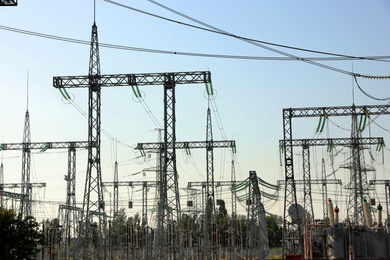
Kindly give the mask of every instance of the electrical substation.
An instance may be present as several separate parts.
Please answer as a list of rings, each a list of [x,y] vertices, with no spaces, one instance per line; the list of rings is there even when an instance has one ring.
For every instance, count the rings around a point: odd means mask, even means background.
[[[100,68],[98,28],[94,20],[91,35],[88,75],[52,76],[52,86],[59,90],[65,100],[72,100],[67,90],[72,89],[88,92],[87,140],[33,142],[31,137],[30,116],[28,107],[24,119],[23,140],[19,143],[0,142],[0,150],[2,154],[12,151],[21,152],[21,183],[8,183],[4,181],[6,162],[1,159],[0,176],[0,201],[3,208],[11,208],[23,216],[35,216],[33,190],[47,188],[45,181],[35,182],[31,181],[32,153],[62,150],[67,156],[67,173],[64,177],[66,188],[63,201],[58,207],[56,219],[41,221],[44,238],[38,259],[162,259],[215,259],[270,259],[271,251],[267,226],[267,216],[279,217],[266,212],[265,204],[277,201],[283,204],[280,220],[282,230],[280,255],[282,259],[390,259],[390,179],[376,179],[374,162],[374,156],[382,155],[382,165],[384,160],[385,138],[368,134],[366,126],[375,127],[374,122],[379,117],[390,116],[390,105],[363,105],[293,108],[286,108],[281,111],[282,133],[283,137],[274,145],[279,147],[280,166],[283,170],[282,178],[275,183],[268,182],[268,176],[259,176],[255,169],[245,172],[244,180],[236,177],[237,155],[241,145],[233,139],[214,140],[211,103],[214,98],[212,71],[167,72],[115,74],[102,74]],[[150,87],[163,91],[163,128],[158,130],[157,142],[144,142],[140,140],[133,148],[140,158],[156,157],[156,165],[143,171],[152,173],[154,180],[147,180],[139,175],[119,178],[119,164],[115,160],[113,181],[103,181],[101,137],[102,133],[102,89],[107,88],[131,88],[136,98],[142,99],[142,88]],[[176,88],[205,86],[208,106],[205,110],[206,123],[204,140],[189,141],[176,139]],[[200,150],[205,153],[205,170],[201,181],[189,180],[186,187],[180,186],[177,162],[179,151],[189,156],[193,150]],[[295,131],[318,120],[317,133],[321,133],[336,118],[343,118],[351,123],[347,136],[305,137]],[[215,150],[225,150],[231,157],[228,170],[230,179],[222,180],[215,177]],[[76,169],[77,155],[80,150],[87,152],[85,180],[82,201],[77,201],[76,175],[81,169]],[[120,192],[123,188],[138,190],[141,195],[138,203],[129,197],[126,207],[137,212],[135,216],[127,216],[120,201]],[[346,158],[340,168],[348,178],[336,178],[335,161],[341,150]],[[312,165],[318,156],[316,148],[326,150],[319,164],[321,172],[314,172]],[[0,1],[0,5],[17,5],[17,1]],[[384,197],[375,191],[378,187],[385,188]],[[340,197],[342,192],[347,193],[345,202]],[[326,172],[330,165],[332,172]]]

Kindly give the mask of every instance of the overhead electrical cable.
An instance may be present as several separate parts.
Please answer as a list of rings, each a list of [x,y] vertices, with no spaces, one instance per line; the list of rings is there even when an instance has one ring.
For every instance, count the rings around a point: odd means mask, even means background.
[[[378,98],[373,96],[369,94],[365,91],[363,90],[359,84],[355,75],[354,74],[354,78],[356,85],[357,83],[357,86],[362,93],[368,97],[374,100],[379,101],[389,101],[390,99],[390,97],[382,98]],[[374,79],[378,79],[378,77],[371,77]],[[380,79],[382,79],[381,77]]]
[[[103,43],[99,42],[99,47],[129,51],[135,51],[140,52],[173,55],[187,56],[200,57],[217,58],[230,59],[251,60],[272,61],[297,61],[296,59],[292,59],[288,57],[272,57],[236,55],[215,54],[207,53],[201,53],[187,52],[164,50],[152,49],[136,47],[120,45]],[[37,37],[60,41],[78,44],[86,45],[90,45],[90,40],[82,40],[47,34],[40,33],[21,29],[10,27],[0,25],[0,30],[4,30],[18,33]],[[320,61],[330,61],[353,60],[365,60],[384,61],[389,62],[390,56],[375,56],[353,57],[349,58],[345,57],[307,57],[302,59],[306,59]]]
[[[223,30],[200,21],[177,11],[170,8],[166,6],[152,0],[148,0],[148,1],[185,18],[212,29],[208,29],[184,23],[153,14],[122,4],[109,0],[103,0],[105,1],[119,6],[125,8],[155,17],[172,22],[211,32],[215,33],[224,34],[224,35],[239,39],[248,43],[262,48],[281,55],[316,66],[344,74],[352,76],[361,77],[365,77],[367,76],[347,71],[323,64],[304,58],[293,55],[264,45],[264,44],[271,45],[270,43],[263,42],[250,39],[229,33]],[[383,76],[383,78],[390,79],[390,76]]]
[[[365,57],[357,57],[349,55],[338,54],[334,53],[319,51],[302,48],[285,45],[279,44],[258,40],[237,35],[227,32],[215,27],[194,18],[177,11],[162,4],[152,0],[147,0],[150,2],[160,7],[169,11],[192,21],[202,25],[206,27],[201,27],[194,25],[182,22],[161,16],[119,3],[114,1],[108,0],[103,0],[106,2],[128,9],[151,16],[160,19],[175,23],[186,26],[201,30],[206,31],[213,33],[227,36],[250,42],[259,43],[285,48],[307,52],[326,55],[336,56],[351,59],[365,59],[369,60],[389,62],[390,61],[380,59]]]

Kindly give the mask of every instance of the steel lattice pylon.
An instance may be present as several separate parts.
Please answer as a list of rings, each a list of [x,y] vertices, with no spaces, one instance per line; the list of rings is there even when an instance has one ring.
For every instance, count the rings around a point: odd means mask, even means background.
[[[310,152],[309,150],[310,146],[327,146],[328,151],[330,151],[336,146],[353,147],[356,142],[351,138],[319,138],[315,139],[292,139],[292,146],[302,146],[302,158],[304,189],[304,208],[306,213],[310,213],[308,217],[308,223],[313,223],[314,219],[314,214],[312,202],[311,190],[310,157]],[[384,144],[383,138],[379,137],[369,137],[365,138],[361,137],[356,141],[359,146],[368,145],[377,145]],[[284,140],[279,140],[279,146],[284,148]],[[326,180],[324,178],[323,190],[326,190]],[[324,213],[327,208],[325,204],[324,208]],[[325,202],[326,204],[326,196],[325,198]]]
[[[209,192],[214,190],[214,186],[212,183],[214,183],[213,172],[213,157],[210,153],[210,149],[217,148],[232,148],[234,153],[236,147],[235,142],[231,140],[219,141],[214,141],[210,137],[205,141],[183,142],[175,142],[173,146],[173,144],[167,144],[170,149],[174,148],[177,149],[185,149],[189,152],[190,148],[201,148],[206,149],[207,153],[206,157],[207,165],[207,181],[204,186],[210,188],[206,190],[207,200],[209,200],[210,193],[213,195],[211,200],[214,200],[213,192]],[[138,143],[135,149],[137,149],[144,153],[144,150],[157,151],[164,151],[165,143]],[[210,245],[210,240],[208,235],[210,231],[209,229],[207,233],[205,231],[203,235],[206,240],[207,245],[202,249],[207,253],[208,249]],[[166,180],[161,179],[160,185],[160,191],[163,187],[165,185],[161,183]],[[208,118],[210,115],[210,111],[208,108]],[[211,174],[211,184],[209,179]],[[209,203],[206,202],[206,208]],[[205,227],[209,226],[205,224]],[[161,196],[160,197],[160,203],[161,201]]]
[[[293,156],[293,142],[292,119],[294,118],[331,116],[374,115],[383,115],[390,114],[390,105],[357,106],[353,105],[354,106],[326,107],[302,108],[289,108],[283,109],[283,139],[285,147],[284,161],[285,171],[285,180],[286,184],[285,188],[283,234],[283,256],[290,254],[303,254],[302,229],[301,216],[299,215],[296,194],[296,189],[294,179]],[[352,133],[351,138],[358,141],[358,133]],[[357,159],[359,154],[355,149],[353,157]],[[290,220],[292,215],[297,221]],[[360,183],[356,183],[356,187],[361,187]],[[354,132],[357,128],[353,127],[351,132]]]
[[[30,172],[31,152],[29,146],[31,142],[31,137],[30,122],[29,111],[27,110],[25,114],[25,118],[23,136],[22,162],[22,170],[21,191],[22,197],[21,201],[20,210],[20,214],[25,217],[26,216],[32,216],[32,204],[31,206],[32,194],[30,188]]]
[[[250,185],[249,186],[249,201],[248,210],[247,243],[247,253],[246,257],[250,259],[255,256],[263,260],[268,259],[269,255],[269,251],[268,236],[266,224],[265,211],[264,206],[261,200],[261,193],[258,184],[258,179],[256,171],[250,171],[249,174]]]
[[[100,152],[100,132],[101,118],[100,111],[101,103],[100,94],[102,86],[108,87],[113,86],[131,86],[135,87],[147,85],[164,85],[164,141],[165,145],[162,160],[162,175],[160,179],[170,183],[163,182],[163,186],[161,202],[159,206],[159,221],[158,226],[164,228],[169,221],[175,224],[179,224],[180,208],[177,181],[176,163],[174,143],[175,143],[175,85],[180,84],[188,84],[211,83],[211,77],[210,72],[202,71],[198,72],[159,73],[137,74],[127,74],[105,75],[100,75],[100,65],[97,27],[95,22],[92,27],[91,46],[89,64],[89,72],[87,76],[69,76],[53,77],[53,86],[57,88],[76,88],[85,87],[89,89],[88,122],[88,143],[89,141],[87,175],[86,179],[83,204],[83,215],[81,223],[85,226],[80,229],[84,239],[80,240],[82,242],[79,246],[84,252],[84,259],[88,254],[88,246],[90,239],[90,234],[94,235],[91,225],[93,221],[92,216],[98,216],[99,225],[94,225],[97,229],[99,256],[104,258],[106,254],[105,251],[105,241],[106,219],[101,177]],[[159,252],[161,248],[157,242],[156,246],[156,252]],[[158,232],[156,242],[163,240],[159,238],[160,232]],[[171,168],[174,170],[172,174],[166,170]],[[172,214],[174,209],[177,214]],[[168,251],[173,248],[169,246]]]
[[[76,149],[88,149],[88,141],[71,141],[67,142],[40,142],[18,143],[0,143],[0,151],[30,150],[40,150],[40,152],[44,152],[51,149],[68,149],[68,171],[65,179],[67,182],[66,205],[59,205],[59,218],[63,228],[65,230],[64,237],[69,239],[65,240],[65,253],[69,255],[70,234],[75,234],[75,226],[78,220],[78,215],[77,217],[76,212],[71,209],[76,207],[76,201],[75,197],[76,183]],[[30,187],[33,188],[35,184],[30,183]]]

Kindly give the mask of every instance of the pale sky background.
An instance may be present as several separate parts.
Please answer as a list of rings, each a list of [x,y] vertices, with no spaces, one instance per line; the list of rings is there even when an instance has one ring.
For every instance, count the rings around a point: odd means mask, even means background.
[[[100,47],[101,74],[169,72],[210,70],[216,94],[213,120],[214,140],[222,140],[221,128],[217,123],[218,117],[227,139],[234,139],[237,144],[237,180],[246,180],[250,170],[255,170],[259,177],[272,184],[284,177],[284,168],[280,166],[278,141],[283,138],[282,109],[288,108],[360,105],[383,105],[390,101],[379,101],[368,98],[357,88],[351,76],[302,62],[290,60],[258,60],[199,57],[139,52]],[[27,71],[29,88],[28,109],[30,113],[32,142],[49,141],[87,141],[87,118],[73,106],[63,102],[60,92],[51,85],[53,76],[87,75],[88,71],[89,46],[12,32],[3,27],[9,27],[39,33],[89,41],[93,22],[93,1],[47,1],[20,1],[18,7],[0,7],[0,137],[2,143],[22,142],[24,118],[27,105]],[[390,56],[390,34],[388,26],[390,19],[390,3],[386,1],[219,1],[173,1],[165,0],[160,3],[187,15],[233,34],[257,40],[319,51],[355,56]],[[166,21],[103,1],[96,0],[96,20],[100,43],[175,52],[264,57],[285,57],[278,54],[231,37],[215,34]],[[113,164],[117,153],[120,181],[155,180],[155,175],[151,173],[132,175],[155,164],[155,155],[147,160],[135,159],[140,155],[132,149],[138,142],[157,142],[156,128],[163,126],[163,86],[140,87],[150,112],[134,100],[131,87],[102,88],[102,127],[110,136],[102,134],[102,172],[104,181],[113,181]],[[43,153],[34,152],[32,159],[31,182],[46,182],[47,188],[34,191],[34,198],[42,202],[34,208],[39,218],[57,216],[58,204],[65,203],[66,183],[63,179],[67,172],[67,151],[47,151]],[[205,141],[207,102],[204,85],[178,85],[176,94],[177,141]],[[293,120],[293,138],[323,138],[350,137],[350,118],[332,118],[322,134],[315,134],[319,118]],[[184,189],[189,181],[206,181],[205,150],[193,150],[191,159],[182,151],[177,151],[180,187]],[[368,75],[389,75],[390,63],[386,61],[337,60],[317,62],[345,71]],[[1,152],[5,183],[21,182],[21,152]],[[378,153],[372,146],[372,162],[367,152],[366,158],[377,170],[369,175],[369,179],[386,179],[390,170],[388,148]],[[122,4],[185,23],[199,25],[159,7],[148,1],[117,1]],[[230,180],[231,151],[215,149],[215,180]],[[383,99],[390,96],[388,80],[358,79],[360,86],[371,95]],[[383,137],[388,144],[390,125],[389,116],[380,116],[363,132],[363,136]],[[312,178],[321,178],[321,158],[325,157],[327,173],[331,172],[332,166],[325,147],[311,148],[312,162]],[[126,207],[129,200],[134,200],[134,209],[126,211],[130,216],[141,209],[140,188],[120,187],[120,207]],[[77,199],[81,204],[84,190],[87,151],[78,151],[77,156]],[[329,185],[330,197],[338,203],[343,218],[348,192]],[[87,89],[68,89],[80,110],[87,111]],[[279,190],[279,201],[264,200],[267,212],[282,215],[284,190]],[[316,218],[322,218],[322,204],[319,186],[312,186]],[[268,46],[299,57],[328,58],[332,56]],[[302,179],[300,148],[293,151],[296,155],[295,178]],[[339,154],[335,159],[335,169],[348,158],[347,150],[338,148]],[[350,173],[340,168],[335,175],[347,185]],[[377,187],[377,193],[371,193],[384,204],[384,187]],[[229,190],[223,189],[224,197],[230,213]],[[186,193],[181,188],[182,208],[186,207]],[[298,187],[298,201],[303,199],[303,189]],[[115,152],[114,137],[120,141]],[[106,192],[105,198],[109,206],[110,193]],[[151,113],[158,121],[158,125],[149,117]],[[265,192],[274,193],[265,187],[260,187]],[[151,190],[148,196],[152,199],[155,193]]]

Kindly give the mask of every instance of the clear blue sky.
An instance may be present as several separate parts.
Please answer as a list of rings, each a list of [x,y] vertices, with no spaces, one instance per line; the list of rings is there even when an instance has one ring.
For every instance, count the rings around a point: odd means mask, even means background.
[[[354,84],[351,76],[298,61],[229,59],[161,54],[100,48],[101,72],[105,74],[210,70],[217,94],[215,100],[224,131],[228,139],[237,140],[238,161],[237,178],[241,180],[247,178],[249,170],[255,170],[262,179],[275,184],[277,180],[285,177],[279,162],[278,141],[283,138],[282,108],[295,107],[349,106],[355,101],[355,105],[375,105],[389,102],[372,100],[361,93]],[[386,1],[329,1],[323,2],[303,1],[200,1],[160,1],[164,5],[230,33],[258,40],[307,49],[354,56],[390,56],[390,35],[388,25],[390,18],[390,3]],[[53,76],[88,74],[89,46],[37,37],[0,29],[0,139],[5,143],[22,141],[24,117],[26,106],[27,72],[29,72],[29,105],[32,141],[87,141],[87,119],[71,105],[63,103],[60,92],[51,85]],[[100,42],[134,47],[178,52],[265,57],[285,57],[278,54],[231,37],[215,34],[166,21],[99,0],[95,10]],[[110,88],[102,90],[102,129],[126,145],[118,144],[119,180],[154,180],[153,174],[129,176],[154,164],[154,156],[146,162],[134,158],[139,155],[130,148],[140,142],[157,142],[156,125],[150,118],[143,106],[133,100],[131,88]],[[18,7],[0,7],[0,25],[40,33],[89,41],[93,19],[93,1],[20,1]],[[63,178],[67,169],[67,152],[48,151],[43,154],[33,154],[31,182],[47,182],[45,191],[41,190],[35,198],[56,203],[43,203],[47,215],[55,214],[59,203],[65,201],[66,184]],[[177,87],[177,141],[205,140],[207,103],[204,85],[190,85]],[[348,137],[350,118],[335,119],[319,137],[315,132],[318,120],[298,120],[294,125],[294,138],[333,137]],[[205,151],[192,151],[193,158],[187,158],[184,152],[178,151],[180,186],[184,188],[188,181],[205,181]],[[340,60],[317,62],[345,71],[371,75],[389,75],[389,62]],[[163,126],[163,88],[158,86],[142,87],[146,105]],[[21,153],[3,152],[5,182],[20,182],[21,170]],[[112,139],[103,134],[102,145],[103,181],[112,181],[115,154]],[[196,24],[146,1],[117,1],[122,4],[185,23]],[[230,180],[230,157],[229,151],[215,151],[215,180]],[[379,98],[390,97],[389,81],[359,79],[359,83],[365,91]],[[381,136],[388,140],[390,127],[389,118],[382,116],[364,132],[364,136]],[[86,163],[86,151],[78,153],[77,199],[81,202],[84,188]],[[313,179],[321,173],[321,158],[328,156],[321,148],[313,149]],[[75,102],[83,111],[87,111],[87,89],[71,89]],[[123,188],[121,194],[122,206],[127,205],[127,200],[141,196],[139,191]],[[278,50],[300,57],[331,57],[322,55],[274,47]],[[283,215],[283,205],[282,201],[275,203],[267,202],[266,207],[270,212]],[[376,179],[382,179],[389,173],[389,164],[385,162],[383,170],[377,165]],[[213,114],[214,140],[222,139],[214,112]],[[346,184],[349,174],[340,170],[335,174]],[[338,198],[341,204],[348,192],[343,190]],[[336,161],[342,163],[347,155],[340,155]],[[376,154],[374,149],[374,156],[380,163],[382,154]],[[185,193],[181,192],[183,208],[185,206]],[[320,217],[322,213],[320,206],[315,213]],[[385,161],[390,152],[385,150]],[[331,166],[328,161],[327,168],[330,173]],[[316,201],[321,206],[320,196]],[[108,192],[104,197],[109,200]]]

